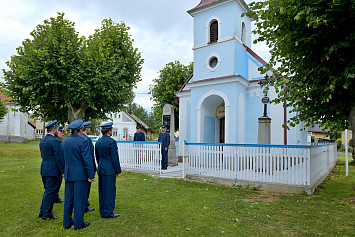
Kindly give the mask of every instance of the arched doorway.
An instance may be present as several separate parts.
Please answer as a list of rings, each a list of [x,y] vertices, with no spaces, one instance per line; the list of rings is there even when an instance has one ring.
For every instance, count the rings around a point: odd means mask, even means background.
[[[225,104],[224,100],[221,96],[217,95],[210,95],[204,99],[201,105],[201,142],[208,143],[225,143]]]

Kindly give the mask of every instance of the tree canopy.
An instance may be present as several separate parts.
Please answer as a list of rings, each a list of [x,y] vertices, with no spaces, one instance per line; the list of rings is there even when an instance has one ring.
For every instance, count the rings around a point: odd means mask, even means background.
[[[79,37],[74,27],[74,23],[64,18],[64,13],[58,13],[57,17],[46,20],[30,33],[32,39],[25,39],[17,50],[17,55],[13,55],[7,63],[10,70],[3,70],[7,93],[17,101],[21,107],[20,111],[33,113],[34,117],[47,121],[56,119],[62,123],[80,118],[84,120],[106,118],[106,113],[119,111],[133,96],[132,89],[140,79],[141,66],[143,61],[137,49],[132,46],[133,39],[128,33],[129,28],[124,22],[116,23],[109,19],[103,19],[101,28],[96,30],[94,34],[88,37]]]
[[[291,112],[295,112],[296,116],[290,119],[289,124],[293,126],[301,121],[306,122],[306,126],[317,124],[323,127],[340,131],[352,124],[353,137],[355,137],[355,86],[354,82],[355,70],[354,60],[355,44],[354,40],[355,36],[355,2],[351,0],[267,0],[263,2],[254,2],[249,5],[251,10],[247,15],[255,19],[257,28],[253,31],[259,36],[253,43],[265,41],[271,50],[271,59],[268,65],[263,68],[263,72],[268,71],[272,65],[275,69],[272,83],[277,89],[278,96],[273,102],[279,103],[286,100],[288,106],[293,107]]]
[[[154,120],[159,122],[159,126],[161,125],[162,115],[162,109],[165,104],[170,104],[174,107],[175,117],[175,129],[178,129],[178,110],[179,108],[176,102],[177,99],[175,95],[183,85],[188,78],[192,74],[193,68],[193,63],[186,65],[182,64],[178,61],[167,63],[164,68],[159,71],[159,77],[153,80],[154,84],[150,86],[150,93],[155,104],[153,108]]]

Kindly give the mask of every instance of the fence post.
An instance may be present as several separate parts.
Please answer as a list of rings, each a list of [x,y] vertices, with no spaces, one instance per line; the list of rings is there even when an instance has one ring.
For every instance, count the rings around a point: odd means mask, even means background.
[[[186,140],[184,140],[183,143],[183,154],[182,161],[183,165],[182,174],[182,178],[185,179],[185,148]]]

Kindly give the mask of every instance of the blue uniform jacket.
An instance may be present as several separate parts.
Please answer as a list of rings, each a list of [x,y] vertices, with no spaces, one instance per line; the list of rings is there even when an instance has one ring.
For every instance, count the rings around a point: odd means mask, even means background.
[[[42,160],[41,167],[41,175],[44,176],[60,176],[63,174],[64,168],[64,162],[61,156],[60,151],[60,140],[59,140],[51,134],[48,134],[40,141],[39,146],[41,153]]]
[[[95,160],[94,150],[94,146],[92,141],[91,138],[88,137],[86,133],[83,133],[82,137],[88,140],[90,144],[89,147],[90,147],[90,151],[92,158],[92,159],[94,170],[95,173],[97,170]]]
[[[140,131],[141,132],[136,132],[134,135],[134,141],[145,141],[145,134],[144,133]]]
[[[77,134],[73,134],[63,140],[61,144],[61,149],[62,155],[65,161],[64,175],[65,181],[79,181],[83,180],[94,179],[94,170],[91,153],[90,152],[90,144],[88,140],[81,137]]]
[[[159,134],[158,141],[162,143],[161,146],[161,150],[165,150],[165,148],[167,148],[167,150],[170,144],[170,134],[167,132],[163,133],[165,132],[163,132]]]
[[[98,164],[98,174],[101,175],[116,175],[121,173],[121,169],[119,159],[116,141],[109,136],[108,135],[104,135],[96,142],[95,146],[95,150],[96,160]]]

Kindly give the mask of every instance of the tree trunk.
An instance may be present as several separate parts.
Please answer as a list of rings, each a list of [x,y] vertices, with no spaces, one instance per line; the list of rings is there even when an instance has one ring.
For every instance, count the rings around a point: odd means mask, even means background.
[[[351,108],[350,114],[348,120],[349,123],[351,127],[352,133],[352,143],[351,141],[352,151],[353,162],[355,165],[355,149],[354,145],[355,137],[355,103],[354,103]]]
[[[70,123],[78,119],[80,119],[84,120],[85,118],[85,114],[87,107],[86,105],[81,105],[81,107],[79,108],[77,108],[69,104],[68,109],[68,117],[69,123]]]

